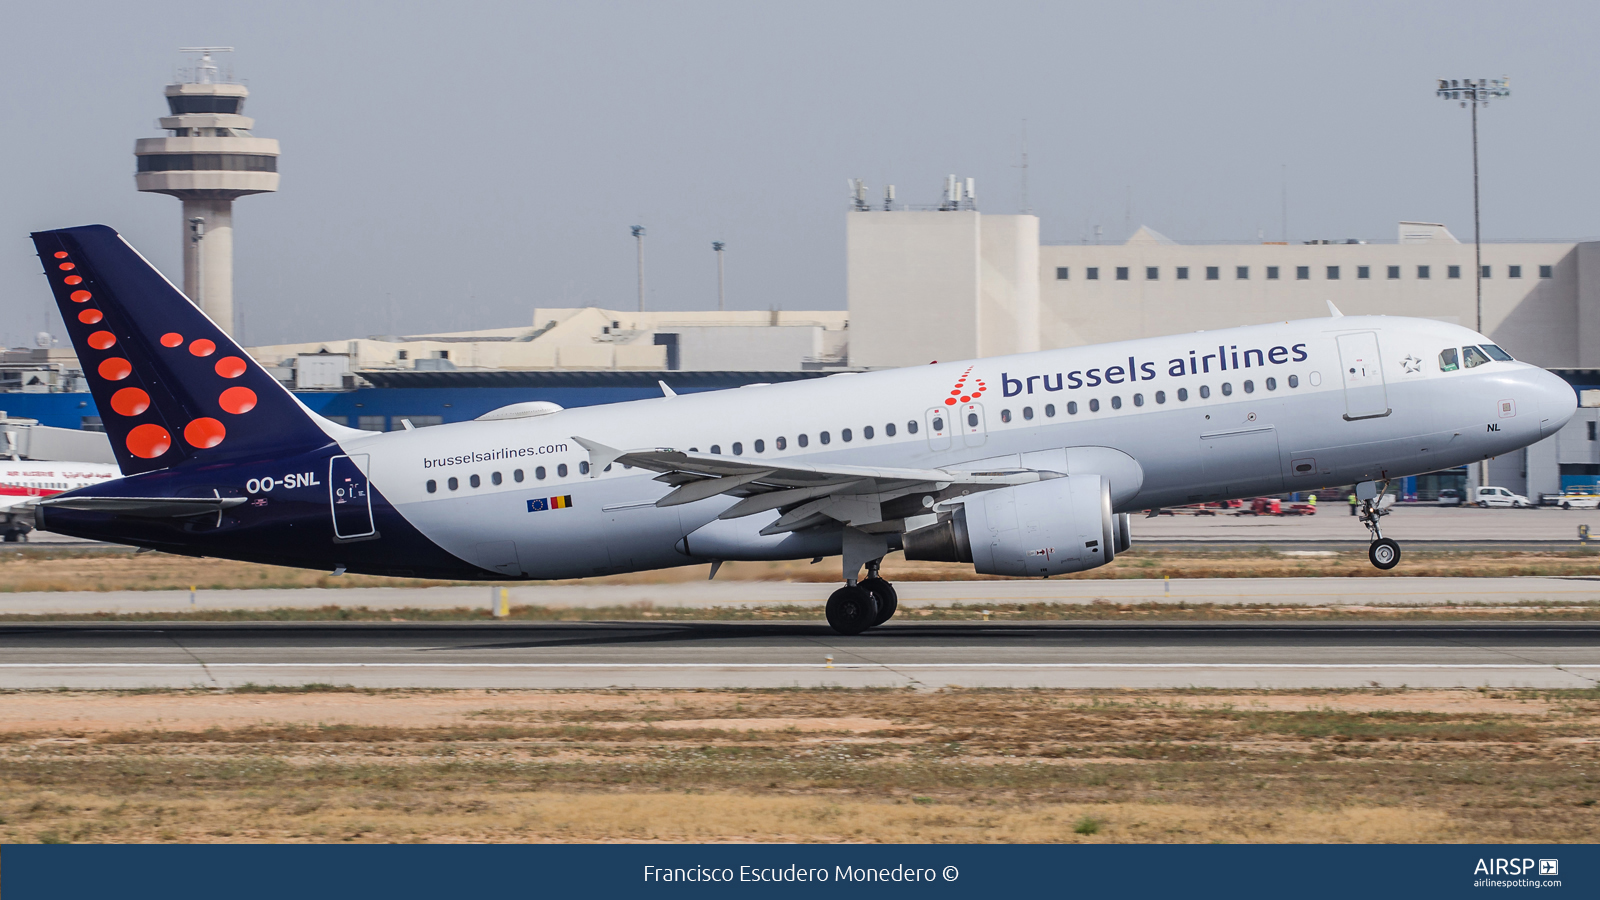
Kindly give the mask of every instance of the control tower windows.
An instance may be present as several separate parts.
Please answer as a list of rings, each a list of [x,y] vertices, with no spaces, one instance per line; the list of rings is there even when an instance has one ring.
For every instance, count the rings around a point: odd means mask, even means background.
[[[244,97],[215,95],[192,95],[167,96],[168,105],[172,115],[216,113],[225,114],[239,114]]]
[[[184,171],[228,171],[277,172],[277,156],[261,154],[218,154],[166,154],[141,156],[137,158],[137,172]]]

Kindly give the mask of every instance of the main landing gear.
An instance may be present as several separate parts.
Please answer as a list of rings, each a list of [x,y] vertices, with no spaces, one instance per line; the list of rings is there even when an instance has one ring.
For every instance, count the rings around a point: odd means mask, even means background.
[[[892,585],[879,575],[880,559],[866,563],[868,577],[853,584],[848,583],[833,593],[827,602],[826,617],[831,627],[842,635],[855,635],[885,622],[897,611],[897,595]]]
[[[1383,536],[1379,520],[1391,512],[1383,501],[1388,485],[1386,480],[1380,488],[1375,482],[1364,482],[1357,485],[1356,492],[1359,503],[1358,518],[1373,537],[1369,547],[1369,560],[1377,569],[1386,570],[1394,568],[1401,559],[1401,549],[1397,542]]]

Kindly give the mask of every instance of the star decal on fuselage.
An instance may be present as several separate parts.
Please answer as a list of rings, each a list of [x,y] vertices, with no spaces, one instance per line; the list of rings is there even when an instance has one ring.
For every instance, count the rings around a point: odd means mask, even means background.
[[[1406,373],[1417,373],[1421,371],[1422,361],[1413,355],[1409,355],[1400,361],[1403,368]]]

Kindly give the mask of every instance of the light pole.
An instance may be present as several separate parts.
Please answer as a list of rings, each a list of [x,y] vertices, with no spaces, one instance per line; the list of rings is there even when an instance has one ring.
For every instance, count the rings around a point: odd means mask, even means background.
[[[1484,334],[1482,297],[1481,227],[1479,192],[1478,130],[1477,125],[1479,104],[1486,108],[1491,98],[1510,97],[1508,78],[1496,79],[1438,79],[1436,95],[1443,99],[1458,101],[1462,107],[1470,107],[1473,174],[1476,332]],[[1485,458],[1479,465],[1479,486],[1488,485],[1488,462]]]
[[[725,311],[724,278],[724,257],[725,243],[720,241],[713,241],[712,248],[716,254],[718,271],[718,312]]]
[[[643,249],[643,238],[646,233],[645,226],[631,226],[631,234],[635,237],[637,245],[638,298],[638,311],[642,313],[645,308],[645,283]]]
[[[1491,98],[1510,97],[1508,78],[1471,80],[1439,79],[1435,94],[1440,98],[1458,101],[1462,107],[1471,107],[1471,139],[1472,143],[1476,302],[1476,330],[1483,334],[1482,291],[1481,235],[1479,194],[1479,178],[1477,112],[1479,105],[1486,107]]]

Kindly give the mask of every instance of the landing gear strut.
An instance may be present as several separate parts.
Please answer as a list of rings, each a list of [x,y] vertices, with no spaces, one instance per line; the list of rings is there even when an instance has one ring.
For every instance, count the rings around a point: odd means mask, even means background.
[[[1357,496],[1359,500],[1358,518],[1371,534],[1372,540],[1369,546],[1369,560],[1379,570],[1393,569],[1401,559],[1401,550],[1397,542],[1383,536],[1379,520],[1391,512],[1381,502],[1386,493],[1389,482],[1385,481],[1381,487],[1372,482],[1367,482],[1357,485]]]
[[[846,584],[831,595],[826,606],[826,617],[831,627],[840,634],[854,635],[886,622],[897,610],[897,595],[892,585],[878,574],[882,558],[865,563],[868,577],[853,584]]]

